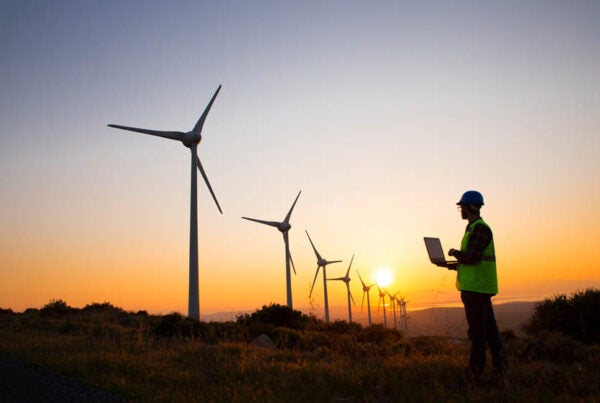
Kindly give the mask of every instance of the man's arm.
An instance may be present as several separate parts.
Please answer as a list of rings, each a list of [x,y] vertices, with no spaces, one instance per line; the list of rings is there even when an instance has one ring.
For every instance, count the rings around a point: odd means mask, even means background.
[[[481,224],[476,224],[468,240],[466,251],[462,251],[454,249],[451,249],[448,254],[456,258],[459,263],[468,264],[474,264],[481,261],[484,249],[488,246],[492,239],[492,232],[488,226]]]

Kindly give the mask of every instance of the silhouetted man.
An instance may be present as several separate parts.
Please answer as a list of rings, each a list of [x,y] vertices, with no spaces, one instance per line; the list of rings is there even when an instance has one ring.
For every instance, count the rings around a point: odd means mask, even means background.
[[[484,203],[482,194],[472,190],[464,193],[458,204],[462,219],[469,220],[463,237],[460,250],[451,249],[448,254],[456,258],[458,264],[448,264],[444,266],[457,272],[456,287],[461,293],[461,299],[463,303],[469,328],[468,335],[471,342],[469,365],[465,370],[464,375],[468,381],[479,381],[484,369],[486,357],[486,344],[490,346],[494,370],[493,381],[502,381],[508,369],[507,355],[497,326],[491,301],[491,297],[497,294],[498,287],[495,252],[492,231],[480,216],[480,210]]]

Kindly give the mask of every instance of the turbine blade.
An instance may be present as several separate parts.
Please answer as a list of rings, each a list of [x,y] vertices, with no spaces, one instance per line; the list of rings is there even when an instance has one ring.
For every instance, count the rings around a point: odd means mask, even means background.
[[[350,296],[351,300],[354,305],[356,305],[356,304],[353,297],[351,292],[349,288],[349,285],[348,288],[348,292]]]
[[[354,257],[354,253],[351,260],[351,261],[349,265],[346,273],[346,277],[348,277]]]
[[[314,288],[315,282],[316,284],[317,277],[319,273],[321,265],[320,267],[319,265],[315,274],[311,288],[309,295],[309,297],[311,296]]]
[[[366,292],[364,290],[363,293],[361,304],[361,313],[363,309],[365,296]]]
[[[220,213],[223,214],[222,210],[219,204],[205,172],[198,156],[197,157],[197,166],[213,198]]]
[[[326,280],[331,281],[338,280],[342,281],[345,280],[345,277],[340,277],[336,278],[329,278]]]
[[[312,240],[309,235],[307,230],[305,228],[305,231],[308,237],[315,254],[318,260],[322,260],[322,259],[315,246]]]
[[[295,267],[294,261],[293,261],[291,253],[289,253],[289,257],[292,267],[293,270],[295,275],[297,275],[297,273]]]
[[[296,275],[295,265],[294,264],[291,255],[289,247],[289,238],[288,233],[287,231],[283,233],[284,243],[285,243],[286,255],[286,259],[289,259],[290,262],[295,275]]]
[[[251,218],[245,217],[241,217],[241,218],[259,223],[275,227],[277,228],[279,225],[279,223],[274,221],[268,221]]]
[[[285,223],[289,223],[289,220],[291,216],[293,210],[299,197],[301,193],[301,190],[300,190],[296,198],[284,220]]]
[[[161,131],[145,129],[125,126],[110,124],[106,125],[109,127],[125,130],[147,134],[165,138],[175,140],[182,141],[184,136],[184,132],[172,131]]]
[[[362,277],[361,277],[359,272],[357,270],[357,273],[361,282],[364,288],[365,286],[366,288],[366,285],[363,280]]]
[[[344,262],[341,260],[336,260],[334,261],[327,261],[327,264],[337,263],[340,262]]]
[[[197,134],[200,134],[202,130],[204,123],[205,120],[210,110],[215,99],[221,88],[221,84],[219,86],[205,109],[203,113],[197,122],[193,130],[192,131]]]

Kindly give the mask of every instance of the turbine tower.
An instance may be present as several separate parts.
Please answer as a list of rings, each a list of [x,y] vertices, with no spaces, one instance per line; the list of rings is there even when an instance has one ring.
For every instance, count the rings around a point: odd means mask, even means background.
[[[394,329],[397,329],[397,324],[398,324],[397,320],[396,303],[396,295],[399,293],[391,294],[390,292],[386,291],[386,292],[390,299],[391,304],[391,308],[393,312],[393,325]]]
[[[289,238],[288,233],[291,228],[291,224],[289,223],[292,212],[301,193],[300,190],[289,211],[282,222],[272,221],[268,221],[245,217],[241,217],[244,219],[271,226],[277,228],[281,233],[282,231],[285,246],[286,266],[286,277],[287,299],[287,305],[289,308],[293,308],[292,299],[291,280],[290,262],[295,274],[297,273],[290,253],[289,244]]]
[[[384,327],[385,328],[387,328],[387,321],[386,310],[385,301],[386,291],[381,289],[378,284],[377,286],[379,293],[379,307],[383,307]]]
[[[364,282],[358,271],[357,272],[363,288],[363,296],[361,304],[361,312],[363,307],[365,295],[366,295],[367,299],[368,311],[368,325],[372,327],[371,308],[370,301],[370,297],[369,293],[371,288],[374,284],[369,285],[367,286]]]
[[[329,323],[329,313],[328,298],[326,272],[326,265],[334,263],[342,262],[342,260],[327,261],[327,260],[322,258],[322,257],[317,250],[312,240],[309,235],[307,230],[305,230],[314,252],[317,258],[317,265],[318,265],[309,295],[309,297],[311,296],[313,291],[316,280],[320,269],[323,268],[323,275],[324,297],[325,323]]]
[[[401,310],[401,321],[403,325],[403,328],[404,334],[407,338],[408,336],[408,328],[407,315],[406,306],[407,302],[404,297],[403,297],[399,299],[399,303]]]
[[[189,148],[191,152],[191,182],[190,215],[189,270],[188,316],[199,321],[199,301],[198,278],[198,245],[197,212],[197,176],[196,169],[199,170],[219,210],[222,214],[221,208],[218,202],[197,154],[197,146],[201,142],[202,138],[201,132],[206,118],[221,88],[221,84],[219,86],[194,127],[191,131],[185,133],[177,131],[161,131],[144,129],[111,124],[108,125],[109,127],[131,131],[181,141],[183,145]]]
[[[347,290],[348,315],[349,319],[349,323],[352,323],[352,318],[351,301],[355,304],[354,300],[351,293],[349,286],[349,284],[351,280],[349,276],[350,269],[353,261],[354,256],[353,254],[351,261],[349,265],[346,273],[344,277],[335,278],[327,279],[333,281],[338,280],[342,281],[345,283]]]

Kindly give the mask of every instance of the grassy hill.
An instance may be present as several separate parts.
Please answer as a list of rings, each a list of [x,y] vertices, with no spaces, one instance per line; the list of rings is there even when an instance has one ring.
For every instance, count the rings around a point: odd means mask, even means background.
[[[0,353],[25,363],[48,368],[131,401],[387,401],[455,401],[476,400],[567,401],[594,400],[600,396],[600,350],[597,345],[583,345],[557,333],[535,338],[522,338],[510,332],[505,334],[510,356],[511,371],[508,383],[501,388],[488,383],[476,384],[465,383],[461,375],[469,354],[469,341],[452,337],[405,337],[398,331],[380,326],[365,327],[340,321],[329,324],[280,306],[267,307],[229,322],[196,322],[176,314],[156,316],[141,312],[126,312],[109,304],[92,304],[83,309],[74,309],[59,301],[40,309],[17,314],[3,309],[0,313]]]

